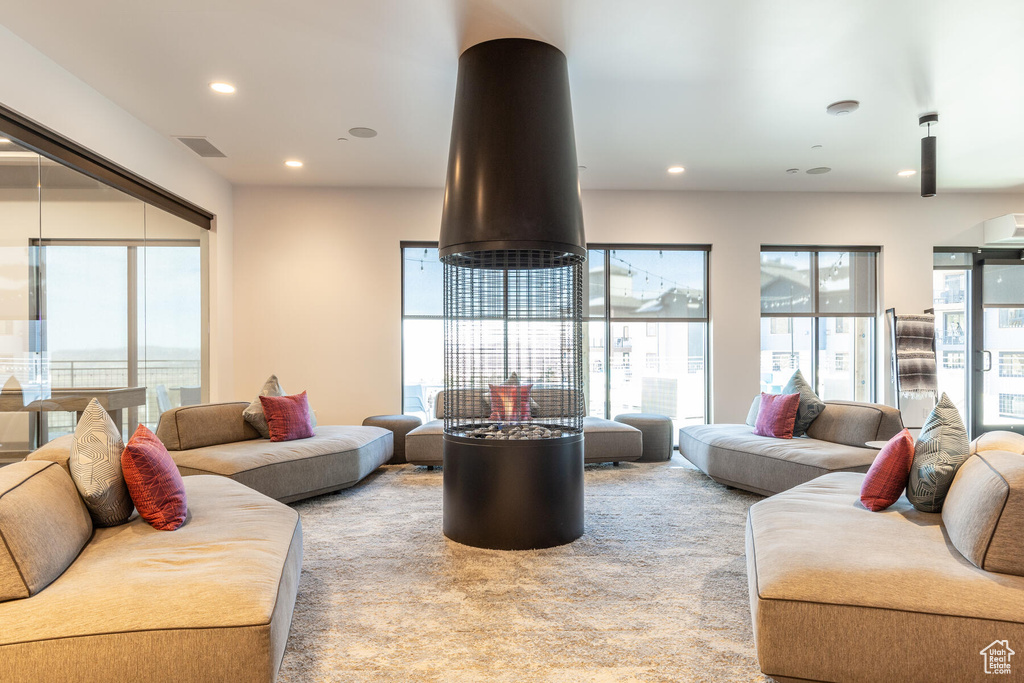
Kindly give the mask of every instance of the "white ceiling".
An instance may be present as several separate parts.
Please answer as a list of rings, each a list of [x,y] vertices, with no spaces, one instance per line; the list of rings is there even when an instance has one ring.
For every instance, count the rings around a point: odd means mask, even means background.
[[[531,0],[177,0],[173,2],[36,0],[6,3],[0,22],[163,135],[205,135],[228,156],[204,162],[236,184],[441,187],[444,181],[458,58],[461,49],[486,39],[509,36],[539,38],[562,48],[568,58],[583,188],[753,190],[918,191],[918,178],[898,179],[897,170],[919,167],[919,114],[936,109],[942,118],[938,127],[939,190],[1024,191],[1024,39],[1024,2],[1017,0]],[[845,118],[826,115],[825,106],[840,99],[860,99],[861,110]],[[207,88],[214,79],[235,83],[238,93],[221,97]],[[354,125],[376,128],[380,136],[366,141],[346,135]],[[306,166],[298,171],[283,167],[285,158],[301,158]],[[832,166],[830,175],[805,175],[803,169]],[[669,177],[664,170],[671,164],[685,165],[686,173]]]

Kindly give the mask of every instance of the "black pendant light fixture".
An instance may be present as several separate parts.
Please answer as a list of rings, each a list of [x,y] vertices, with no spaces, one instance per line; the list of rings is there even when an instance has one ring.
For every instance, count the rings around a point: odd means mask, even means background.
[[[934,197],[936,193],[936,138],[931,135],[930,129],[932,124],[938,124],[938,113],[927,113],[919,117],[919,126],[927,126],[927,135],[921,139],[921,197]]]

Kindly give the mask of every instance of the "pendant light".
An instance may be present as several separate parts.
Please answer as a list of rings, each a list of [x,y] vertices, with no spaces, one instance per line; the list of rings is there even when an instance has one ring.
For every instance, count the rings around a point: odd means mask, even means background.
[[[938,113],[928,113],[920,116],[918,125],[927,127],[927,134],[921,141],[921,197],[934,197],[936,193],[936,138],[931,135],[930,128],[932,124],[938,124]]]

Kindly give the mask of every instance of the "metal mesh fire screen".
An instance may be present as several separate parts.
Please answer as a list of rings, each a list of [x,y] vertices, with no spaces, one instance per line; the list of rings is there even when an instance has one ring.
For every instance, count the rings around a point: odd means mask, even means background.
[[[445,433],[452,436],[488,440],[529,440],[556,439],[581,433],[584,410],[583,375],[583,255],[539,250],[504,250],[455,253],[442,258],[444,267],[445,389],[443,411]]]

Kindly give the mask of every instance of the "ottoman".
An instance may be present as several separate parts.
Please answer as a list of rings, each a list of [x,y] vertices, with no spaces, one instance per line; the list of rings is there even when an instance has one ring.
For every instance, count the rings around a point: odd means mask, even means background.
[[[368,417],[362,421],[362,425],[380,427],[392,431],[394,435],[394,449],[392,458],[386,464],[399,464],[406,463],[405,448],[406,434],[422,424],[421,419],[415,416],[403,415],[380,415]]]
[[[671,459],[673,443],[673,422],[669,417],[657,414],[639,413],[630,413],[615,416],[614,420],[640,430],[642,435],[642,454],[638,462],[654,462],[667,461]]]

